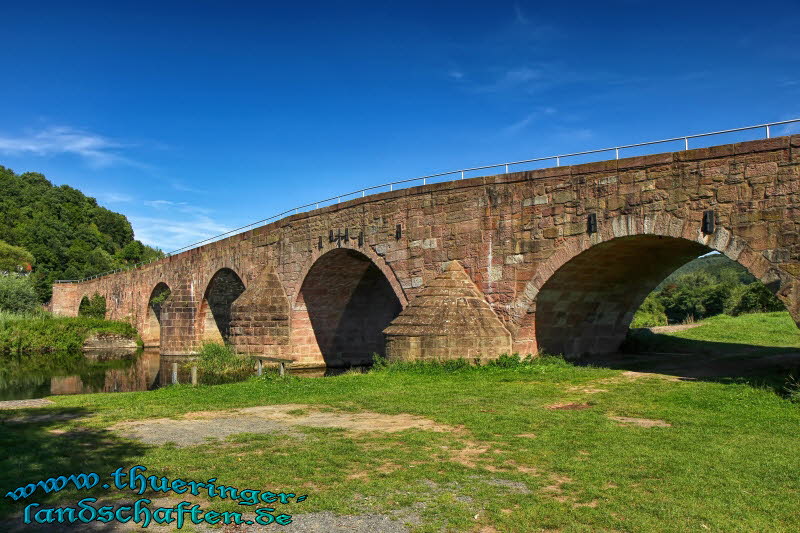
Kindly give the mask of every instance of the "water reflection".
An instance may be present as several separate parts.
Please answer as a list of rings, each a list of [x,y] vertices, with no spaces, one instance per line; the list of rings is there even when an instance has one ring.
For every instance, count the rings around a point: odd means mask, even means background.
[[[177,355],[160,355],[158,346],[131,353],[106,350],[95,350],[82,353],[55,353],[5,357],[0,368],[0,401],[41,398],[46,396],[106,392],[121,392],[150,390],[176,383],[192,383],[191,361],[197,356]],[[287,369],[288,374],[300,377],[320,377],[335,376],[350,371],[366,372],[369,366],[345,368],[327,368]]]
[[[161,355],[159,376],[158,381],[158,386],[165,386],[176,383],[191,383],[191,367],[187,363],[196,359],[196,356],[184,355]]]
[[[61,353],[39,354],[5,358],[0,369],[0,400],[15,400],[39,398],[51,395],[148,390],[155,387],[159,371],[159,353],[157,348],[134,352],[104,351],[98,350],[82,353]]]

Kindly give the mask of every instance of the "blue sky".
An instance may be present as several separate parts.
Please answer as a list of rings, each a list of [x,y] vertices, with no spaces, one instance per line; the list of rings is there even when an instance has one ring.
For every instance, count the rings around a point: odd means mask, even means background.
[[[119,1],[115,2],[4,2],[0,7],[4,32],[0,56],[4,82],[0,84],[0,163],[18,172],[40,171],[56,184],[69,184],[97,198],[102,205],[128,215],[139,239],[168,251],[307,202],[386,181],[464,167],[602,147],[800,117],[800,13],[795,2],[773,2],[768,8],[751,4],[651,2],[419,2],[312,3]],[[735,135],[707,145],[738,140]]]

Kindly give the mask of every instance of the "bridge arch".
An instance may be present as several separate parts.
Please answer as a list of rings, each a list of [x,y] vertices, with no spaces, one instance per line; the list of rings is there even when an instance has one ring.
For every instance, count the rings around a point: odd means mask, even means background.
[[[171,294],[171,290],[168,284],[162,281],[156,284],[150,293],[146,306],[145,313],[144,326],[141,333],[142,340],[145,346],[161,346],[162,334],[163,311]]]
[[[293,298],[291,334],[293,355],[300,364],[324,364],[330,367],[344,367],[371,363],[373,353],[385,355],[385,342],[383,330],[401,311],[407,299],[391,269],[373,252],[338,246],[316,255],[299,282],[300,286]]]
[[[197,315],[197,321],[201,342],[209,342],[228,343],[231,338],[232,305],[245,290],[245,286],[240,276],[232,268],[223,267],[216,271],[207,284]]]
[[[106,297],[96,292],[92,294],[87,293],[80,299],[77,316],[86,316],[94,318],[106,318],[107,314],[107,301]]]
[[[783,301],[797,322],[800,316],[789,307],[790,277],[770,264],[764,256],[753,251],[746,241],[733,235],[729,229],[719,226],[710,236],[701,233],[699,221],[679,219],[667,213],[642,218],[627,214],[602,221],[602,230],[590,236],[585,234],[565,239],[558,251],[542,264],[514,305],[516,322],[514,348],[522,353],[559,353],[575,356],[616,351],[624,340],[634,314],[649,293],[670,274],[684,264],[701,255],[714,251],[722,253],[743,266]]]

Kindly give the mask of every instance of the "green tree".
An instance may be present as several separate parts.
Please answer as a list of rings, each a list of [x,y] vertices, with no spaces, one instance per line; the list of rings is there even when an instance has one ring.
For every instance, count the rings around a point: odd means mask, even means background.
[[[79,316],[84,316],[92,318],[105,318],[106,310],[106,302],[105,298],[97,293],[96,293],[90,298],[84,296],[81,301],[79,307]]]
[[[76,279],[131,265],[138,262],[164,256],[161,251],[144,245],[134,239],[132,227],[126,217],[98,205],[96,200],[67,185],[55,186],[39,173],[18,174],[0,165],[0,239],[12,246],[24,248],[34,257],[35,263],[31,281],[41,302],[50,298],[52,281],[59,279]]]
[[[33,285],[27,277],[16,274],[10,274],[8,275],[0,275],[0,310],[17,313],[27,313],[35,311],[39,306],[35,290]]]
[[[34,262],[34,258],[32,254],[24,248],[10,245],[4,241],[0,240],[0,273],[26,272],[30,270]]]

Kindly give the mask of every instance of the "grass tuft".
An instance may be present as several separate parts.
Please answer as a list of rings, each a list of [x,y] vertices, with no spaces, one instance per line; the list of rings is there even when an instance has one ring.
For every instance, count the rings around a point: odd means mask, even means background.
[[[210,385],[239,382],[252,377],[254,370],[254,360],[250,357],[237,354],[230,346],[210,342],[202,345],[198,359],[186,363],[186,367],[197,366],[199,383]]]

